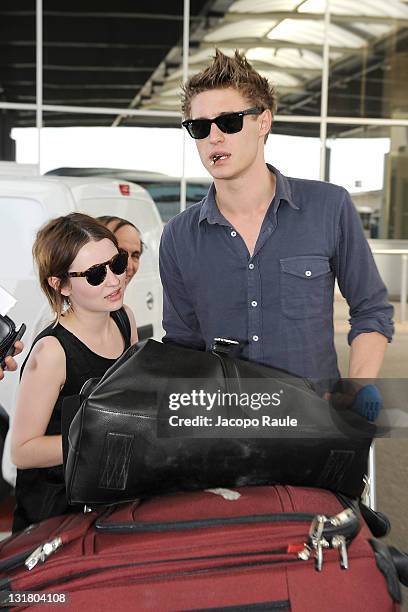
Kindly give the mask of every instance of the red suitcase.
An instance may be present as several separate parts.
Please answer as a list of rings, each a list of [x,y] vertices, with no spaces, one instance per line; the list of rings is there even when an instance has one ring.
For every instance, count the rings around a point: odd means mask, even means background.
[[[400,610],[396,573],[391,566],[379,570],[370,540],[372,535],[365,524],[347,547],[348,569],[341,569],[339,549],[324,549],[321,571],[316,571],[314,553],[307,561],[298,557],[308,538],[310,525],[316,514],[330,516],[338,514],[345,508],[332,493],[323,490],[281,486],[237,488],[239,499],[230,500],[212,492],[180,493],[114,507],[104,512],[71,515],[49,519],[0,543],[1,591],[12,592],[7,601],[40,610],[46,601],[53,609],[63,609],[58,602],[64,597],[70,610],[102,611],[107,610],[168,611],[217,610],[242,611],[273,610],[299,612],[389,612]],[[32,558],[39,560],[30,571],[23,564],[38,545],[58,543],[62,544],[42,562],[39,550]]]

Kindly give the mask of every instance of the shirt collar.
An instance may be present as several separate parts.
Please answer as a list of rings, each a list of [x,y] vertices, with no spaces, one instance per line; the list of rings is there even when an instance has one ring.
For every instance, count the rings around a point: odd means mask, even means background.
[[[216,203],[215,194],[215,187],[214,183],[212,183],[207,194],[204,199],[201,208],[199,218],[199,225],[205,218],[209,224],[230,225],[223,216],[219,210]]]
[[[278,169],[269,164],[266,164],[269,170],[274,173],[276,179],[275,194],[273,201],[273,206],[272,211],[275,215],[277,211],[282,200],[286,201],[294,210],[300,210],[299,205],[294,203],[290,181],[287,177],[281,174]]]
[[[266,164],[269,170],[274,173],[276,180],[275,197],[274,195],[272,211],[275,215],[282,200],[286,201],[294,210],[300,210],[300,208],[293,200],[291,187],[289,179],[280,173],[276,168],[269,164]],[[215,194],[215,185],[212,183],[207,194],[204,199],[200,210],[199,221],[199,225],[205,218],[209,224],[229,225],[229,224],[220,212],[216,203]]]

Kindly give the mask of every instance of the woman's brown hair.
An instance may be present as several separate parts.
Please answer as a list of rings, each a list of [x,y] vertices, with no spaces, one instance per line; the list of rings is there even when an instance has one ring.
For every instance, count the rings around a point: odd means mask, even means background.
[[[38,231],[33,247],[33,254],[38,270],[41,287],[47,298],[50,305],[56,316],[57,321],[64,310],[65,297],[61,294],[60,289],[69,282],[68,271],[73,261],[81,248],[90,241],[98,241],[107,238],[118,248],[117,240],[113,233],[92,217],[81,213],[72,213],[51,220]],[[49,277],[56,277],[60,280],[58,290],[51,287],[48,281]]]

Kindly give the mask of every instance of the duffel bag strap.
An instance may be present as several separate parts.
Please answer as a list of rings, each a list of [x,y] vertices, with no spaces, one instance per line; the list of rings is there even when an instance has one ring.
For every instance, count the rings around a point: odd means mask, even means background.
[[[236,358],[240,358],[242,347],[242,343],[234,339],[217,337],[215,337],[211,346],[211,352],[220,356],[227,356]]]

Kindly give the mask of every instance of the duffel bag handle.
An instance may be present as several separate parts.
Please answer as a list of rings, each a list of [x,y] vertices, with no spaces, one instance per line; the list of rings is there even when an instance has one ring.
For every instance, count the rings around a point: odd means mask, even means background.
[[[217,337],[213,339],[211,347],[211,352],[220,355],[232,357],[239,358],[241,353],[243,343],[237,340],[228,338]]]
[[[408,587],[408,554],[400,551],[394,547],[390,546],[389,550],[397,572],[399,580],[404,586]]]

